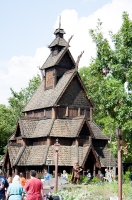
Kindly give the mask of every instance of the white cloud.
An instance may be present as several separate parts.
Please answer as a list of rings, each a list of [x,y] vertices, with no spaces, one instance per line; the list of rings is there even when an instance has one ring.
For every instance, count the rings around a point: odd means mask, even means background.
[[[0,64],[0,92],[1,94],[0,103],[5,104],[7,104],[8,98],[9,98],[11,94],[10,91],[11,86],[14,90],[19,92],[21,88],[23,88],[27,87],[29,80],[30,79],[35,75],[39,73],[40,73],[38,68],[36,67],[38,66],[42,66],[42,65],[47,57],[49,53],[49,51],[47,48],[43,47],[44,48],[39,48],[37,49],[35,54],[34,57],[22,56],[18,57],[16,56],[12,57],[10,61],[5,61],[1,63]]]
[[[132,5],[132,0],[113,0],[112,3],[107,4],[92,14],[88,16],[78,17],[78,13],[74,10],[66,10],[62,11],[61,15],[62,23],[62,27],[66,32],[65,39],[67,39],[74,34],[74,36],[70,44],[71,47],[70,50],[76,62],[78,54],[79,55],[83,49],[85,52],[81,58],[79,66],[86,66],[89,64],[91,56],[95,56],[95,46],[92,42],[92,40],[88,32],[89,29],[96,27],[97,21],[99,17],[103,23],[103,32],[107,37],[108,30],[112,30],[113,32],[117,32],[121,25],[122,21],[121,15],[123,11],[127,11],[132,19],[132,15],[131,11]],[[26,87],[29,80],[31,78],[39,72],[37,66],[42,65],[46,59],[49,53],[47,46],[42,48],[38,48],[35,53],[34,57],[22,56],[18,57],[14,56],[11,60],[0,63],[0,90],[1,94],[0,103],[4,103],[7,104],[7,100],[10,96],[10,87],[17,91],[18,91],[22,88]],[[55,24],[54,28],[58,28],[58,21],[59,17],[58,17]]]
[[[103,32],[107,38],[108,36],[108,31],[111,30],[115,33],[118,31],[121,25],[122,21],[122,15],[123,11],[127,11],[129,14],[131,19],[132,17],[131,9],[132,5],[132,1],[130,0],[113,0],[112,3],[107,4],[92,14],[88,16],[84,16],[80,18],[78,18],[78,13],[74,10],[66,10],[62,11],[61,15],[62,23],[62,27],[66,32],[67,33],[65,37],[67,39],[73,34],[75,35],[74,36],[70,44],[71,48],[70,49],[75,60],[76,62],[77,57],[81,52],[83,49],[85,52],[80,61],[79,67],[80,66],[86,66],[90,63],[91,56],[95,56],[95,46],[89,34],[89,29],[95,28],[97,24],[97,20],[100,19],[103,23]],[[58,17],[55,24],[56,29],[58,26]]]

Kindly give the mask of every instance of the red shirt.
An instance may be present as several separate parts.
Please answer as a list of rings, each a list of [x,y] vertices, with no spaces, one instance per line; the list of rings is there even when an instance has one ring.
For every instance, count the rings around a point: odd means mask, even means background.
[[[36,178],[33,178],[28,181],[26,183],[24,187],[24,190],[27,191],[27,195],[26,200],[40,200],[41,194],[41,190],[43,189],[42,182],[40,180]]]

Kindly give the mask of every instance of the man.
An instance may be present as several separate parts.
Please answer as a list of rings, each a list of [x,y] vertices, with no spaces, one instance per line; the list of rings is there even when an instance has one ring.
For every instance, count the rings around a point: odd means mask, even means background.
[[[44,169],[44,180],[49,180],[50,178],[50,174],[48,173],[46,169]]]
[[[23,173],[20,173],[20,182],[23,187],[24,187],[25,183],[26,183],[26,179],[24,178]]]
[[[36,177],[36,172],[35,170],[31,170],[30,173],[30,177],[32,178],[28,181],[26,183],[24,187],[25,192],[27,192],[27,196],[26,200],[43,200],[44,193],[43,190],[42,182],[38,179]]]
[[[9,185],[6,178],[3,176],[3,173],[1,169],[0,171],[0,200],[5,200],[6,199],[5,194],[5,189],[8,188]]]

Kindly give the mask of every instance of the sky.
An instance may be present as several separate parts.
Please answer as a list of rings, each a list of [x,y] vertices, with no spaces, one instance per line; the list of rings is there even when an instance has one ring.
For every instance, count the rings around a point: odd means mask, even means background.
[[[95,29],[99,18],[103,23],[102,29],[105,36],[108,37],[108,31],[111,30],[115,33],[118,31],[122,23],[122,15],[123,11],[127,11],[132,20],[132,14],[131,10],[132,6],[132,0],[18,0],[0,0],[0,104],[8,105],[8,99],[11,95],[10,88],[13,88],[17,93],[23,88],[27,87],[29,80],[39,73],[38,66],[42,66],[50,52],[47,46],[54,40],[54,31],[59,25],[59,17],[61,14],[61,27],[65,29],[66,34],[64,36],[67,41],[71,35],[74,35],[70,43],[70,50],[75,60],[76,61],[79,54],[84,50],[84,53],[80,61],[79,66],[80,67],[89,65],[91,57],[96,56],[96,48],[89,34],[89,29]]]

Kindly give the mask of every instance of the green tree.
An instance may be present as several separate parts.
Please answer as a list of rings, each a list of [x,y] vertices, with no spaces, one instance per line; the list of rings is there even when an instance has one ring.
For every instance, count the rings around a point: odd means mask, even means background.
[[[4,105],[0,104],[0,155],[3,155],[4,151],[4,147],[5,147],[7,143],[7,139],[13,132],[15,126],[14,122],[15,120],[15,116],[12,110]]]
[[[38,76],[34,76],[30,81],[29,79],[28,87],[25,88],[20,90],[19,92],[15,92],[11,87],[11,91],[12,97],[11,96],[8,100],[9,106],[14,111],[16,115],[16,120],[20,114],[20,116],[23,116],[23,113],[22,112],[24,107],[30,99],[33,94],[37,88],[41,81],[41,79],[39,75],[36,75]]]
[[[115,134],[115,128],[120,128],[123,132],[123,140],[125,141],[124,150],[124,154],[128,150],[127,156],[126,160],[132,160],[131,150],[132,144],[132,92],[131,94],[132,86],[132,22],[129,18],[129,16],[125,11],[122,16],[123,22],[121,27],[118,32],[114,34],[110,31],[111,40],[114,44],[113,50],[110,45],[108,40],[104,37],[101,28],[102,23],[99,19],[96,29],[92,29],[89,31],[92,38],[96,46],[96,58],[92,58],[92,61],[89,67],[85,67],[81,68],[79,72],[85,84],[88,91],[88,95],[92,98],[96,108],[94,111],[94,118],[97,123],[103,128],[103,132],[111,136],[114,141],[116,137]],[[113,151],[116,152],[115,143],[113,143]]]
[[[2,155],[4,154],[4,150],[7,143],[7,140],[12,133],[13,135],[13,131],[15,130],[16,123],[18,119],[18,116],[23,116],[23,115],[22,111],[27,102],[28,102],[33,94],[37,88],[41,81],[41,79],[39,75],[36,75],[38,76],[34,76],[30,81],[29,79],[28,87],[25,88],[20,90],[20,92],[16,92],[11,88],[12,95],[9,99],[9,106],[7,107],[4,105],[0,104],[0,155]]]

